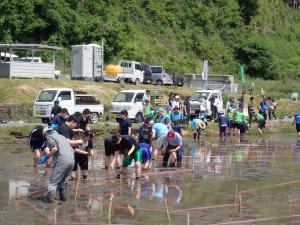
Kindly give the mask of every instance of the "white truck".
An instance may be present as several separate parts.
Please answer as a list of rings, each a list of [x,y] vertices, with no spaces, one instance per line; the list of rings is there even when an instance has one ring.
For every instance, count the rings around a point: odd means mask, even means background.
[[[101,115],[103,115],[104,107],[99,100],[96,99],[97,95],[76,94],[74,90],[69,88],[51,88],[47,89],[44,89],[40,92],[35,101],[33,109],[33,118],[41,118],[42,122],[48,123],[52,116],[51,113],[52,108],[54,105],[54,101],[57,100],[59,101],[59,106],[68,110],[69,114],[73,114],[75,112],[83,112],[83,110],[87,108],[91,111],[90,120],[91,123],[97,123]]]
[[[189,102],[190,104],[190,114],[192,118],[200,116],[199,115],[200,111],[202,111],[202,109],[200,110],[201,105],[201,101],[205,101],[207,109],[206,112],[206,116],[210,117],[212,115],[211,104],[211,100],[215,97],[218,101],[219,102],[218,106],[218,110],[219,112],[222,108],[223,110],[223,103],[222,94],[220,90],[200,90],[195,92],[191,95],[191,97]]]
[[[121,83],[126,83],[130,82],[136,84],[142,83],[144,79],[144,74],[143,67],[141,63],[135,61],[121,60],[118,62],[118,66],[120,66],[122,70],[121,72],[114,76],[110,76],[109,74],[105,74],[104,79],[104,81],[111,81]]]
[[[146,90],[122,90],[124,91],[120,91],[118,95],[116,96],[111,104],[110,115],[111,118],[116,118],[118,122],[119,117],[120,119],[120,114],[122,110],[127,110],[128,112],[128,118],[135,121],[136,122],[142,122],[144,118],[143,117],[143,106],[142,101],[144,96],[146,92]]]

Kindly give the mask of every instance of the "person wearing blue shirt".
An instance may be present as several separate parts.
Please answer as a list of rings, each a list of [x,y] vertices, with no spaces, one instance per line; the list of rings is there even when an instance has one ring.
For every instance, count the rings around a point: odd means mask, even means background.
[[[158,149],[161,149],[163,144],[163,135],[167,134],[169,130],[165,124],[161,123],[154,123],[152,127],[152,139],[156,139],[156,142],[154,146],[153,157],[154,161],[156,159],[157,155]]]
[[[65,108],[64,108],[60,110],[58,114],[54,116],[51,122],[51,128],[53,129],[57,129],[61,124],[65,122],[67,117],[69,114],[67,109]]]
[[[265,120],[267,120],[268,109],[268,105],[267,100],[266,98],[263,98],[263,100],[260,104],[261,108],[261,114],[263,115]]]
[[[296,124],[296,128],[298,136],[299,138],[300,136],[300,112],[296,112],[294,115],[294,118],[293,125]]]
[[[219,119],[218,123],[219,121],[219,133],[220,137],[227,136],[227,126],[228,122],[226,117],[224,111],[220,111]]]
[[[160,108],[156,110],[157,114],[159,117],[159,122],[164,124],[169,128],[167,129],[171,129],[171,122],[170,118],[166,115],[165,110],[162,108]]]
[[[126,118],[128,117],[128,111],[126,110],[122,110],[121,113],[121,117],[119,121],[119,133],[122,135],[129,135],[130,137],[132,129],[132,124],[130,120],[130,119]]]
[[[171,114],[170,118],[172,123],[172,129],[177,132],[181,135],[182,125],[183,121],[184,123],[185,118],[181,112],[179,111],[179,107],[175,106],[175,108],[174,108],[172,113]]]

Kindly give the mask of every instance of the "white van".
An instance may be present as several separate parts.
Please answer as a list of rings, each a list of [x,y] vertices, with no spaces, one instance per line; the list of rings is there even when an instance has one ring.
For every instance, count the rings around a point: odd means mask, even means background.
[[[116,96],[111,104],[110,114],[111,118],[116,118],[118,122],[122,110],[127,110],[128,112],[128,118],[135,121],[136,122],[142,122],[144,118],[143,117],[143,106],[142,101],[144,96],[146,92],[146,90],[122,90],[124,91],[120,91],[118,95]]]
[[[222,94],[220,90],[200,90],[198,91],[197,91],[192,94],[189,103],[190,101],[190,115],[193,117],[198,117],[200,112],[200,99],[203,98],[205,99],[207,108],[207,113],[205,114],[209,117],[212,115],[211,104],[212,97],[218,99],[219,104],[218,105],[218,110],[219,112],[222,108],[223,110],[223,103]]]

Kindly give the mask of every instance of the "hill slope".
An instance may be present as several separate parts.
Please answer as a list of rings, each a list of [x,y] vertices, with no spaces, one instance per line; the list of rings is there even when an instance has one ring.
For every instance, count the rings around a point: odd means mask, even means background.
[[[0,37],[0,42],[46,43],[66,47],[59,55],[59,60],[69,71],[70,63],[70,46],[74,44],[91,43],[101,43],[101,39],[105,38],[105,62],[116,62],[119,58],[132,59],[151,64],[163,64],[169,70],[188,73],[201,72],[202,59],[208,59],[210,63],[210,73],[237,74],[241,63],[246,64],[247,73],[254,77],[260,77],[266,79],[275,79],[282,77],[300,78],[300,56],[297,48],[300,38],[300,12],[293,9],[283,0],[272,1],[266,0],[135,0],[128,1],[122,0],[94,0],[90,1],[68,0],[34,1],[30,0],[16,1],[2,0],[0,4],[0,29],[2,33]]]

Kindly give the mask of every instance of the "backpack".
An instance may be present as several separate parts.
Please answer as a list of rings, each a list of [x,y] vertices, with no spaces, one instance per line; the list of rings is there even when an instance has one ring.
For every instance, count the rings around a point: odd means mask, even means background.
[[[43,134],[43,126],[38,126],[31,130],[28,140],[28,146],[30,147],[31,151],[34,151],[36,149],[41,149],[46,139],[45,138]]]

